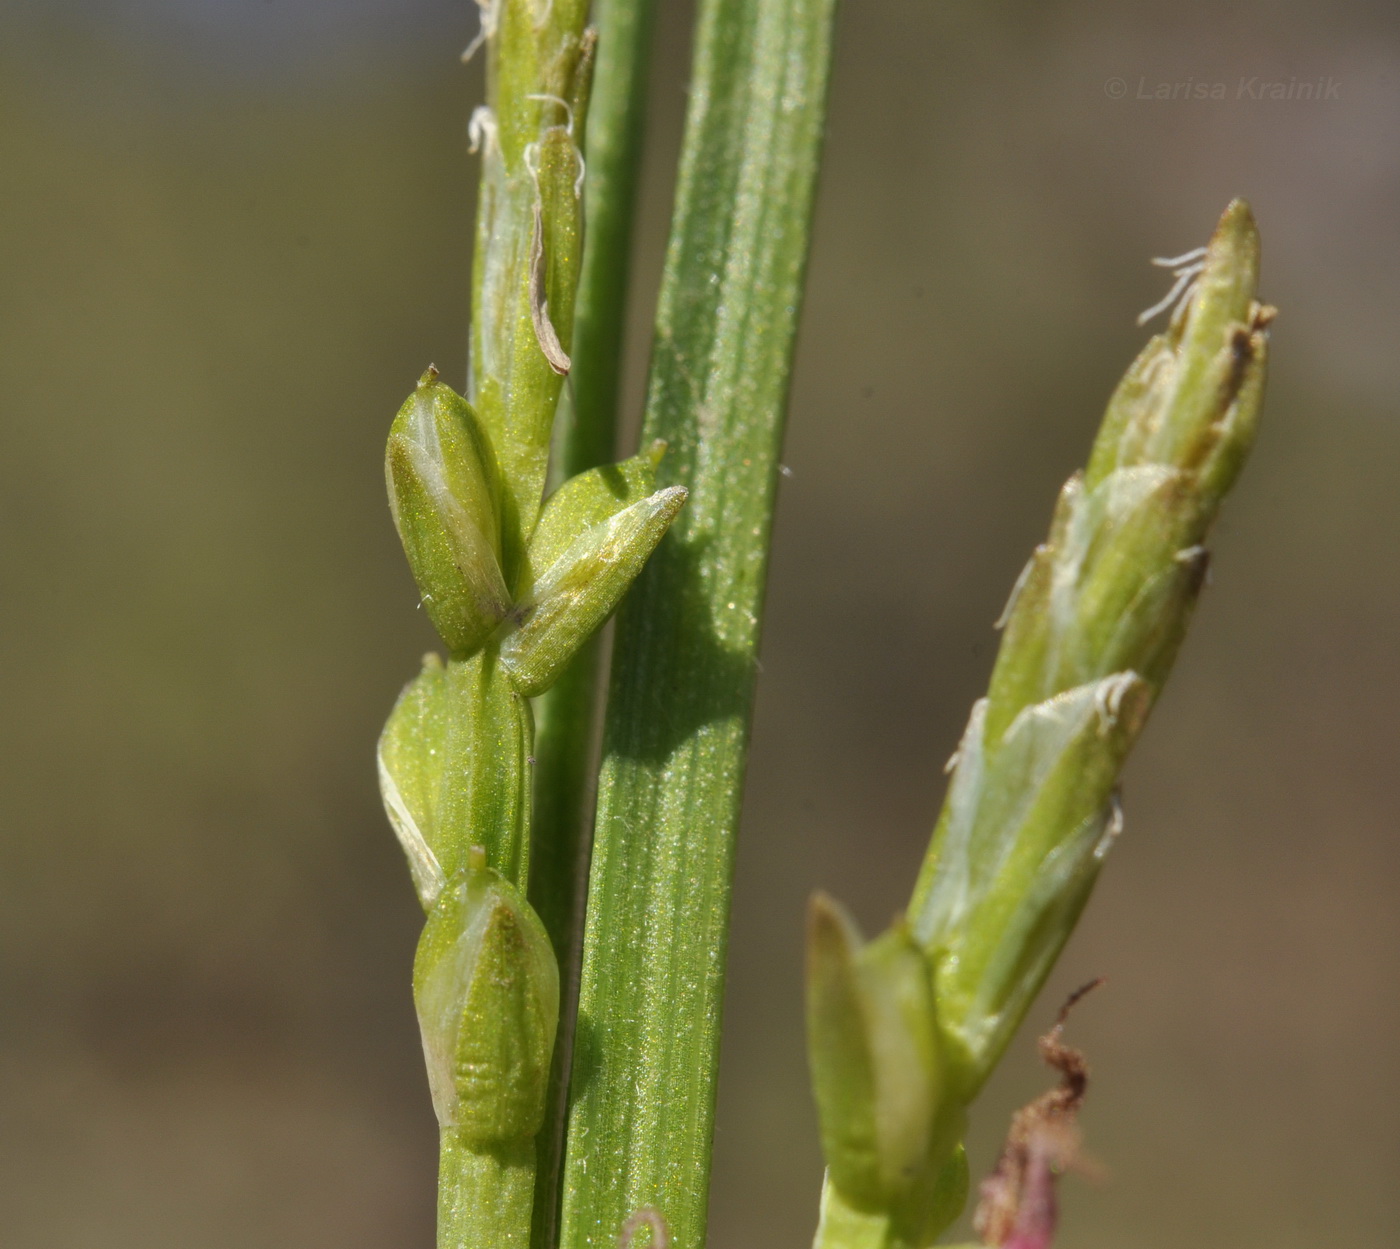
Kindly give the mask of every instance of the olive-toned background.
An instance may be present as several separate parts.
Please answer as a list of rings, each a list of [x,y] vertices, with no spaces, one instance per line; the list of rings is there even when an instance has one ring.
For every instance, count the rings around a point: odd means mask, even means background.
[[[1067,987],[1095,973],[1112,979],[1072,1025],[1096,1069],[1086,1131],[1107,1179],[1066,1185],[1066,1249],[1362,1249],[1400,1241],[1400,832],[1397,526],[1400,522],[1400,14],[1381,2],[847,0],[840,20],[827,156],[794,390],[738,882],[713,1200],[715,1247],[797,1249],[810,1238],[820,1173],[799,1028],[803,899],[826,885],[874,928],[904,901],[942,790],[941,767],[989,670],[993,618],[1142,333],[1132,318],[1166,289],[1147,258],[1200,244],[1230,195],[1252,198],[1266,238],[1265,294],[1281,307],[1272,390],[1257,454],[1219,528],[1214,579],[1173,683],[1127,777],[1128,828],[1036,1021]],[[0,639],[0,1242],[12,1249],[373,1249],[430,1244],[435,1137],[407,984],[419,913],[375,791],[371,744],[397,690],[431,642],[384,507],[380,454],[388,419],[426,362],[463,376],[471,180],[464,120],[480,93],[480,68],[455,64],[477,21],[466,0],[11,0],[0,7]],[[684,95],[689,7],[662,5],[631,376],[635,411]],[[975,1167],[985,1169],[1011,1107],[1044,1084],[1027,1031],[975,1115]],[[1250,99],[1253,79],[1324,81],[1322,101]],[[1139,99],[1162,83],[1225,84],[1226,100]]]

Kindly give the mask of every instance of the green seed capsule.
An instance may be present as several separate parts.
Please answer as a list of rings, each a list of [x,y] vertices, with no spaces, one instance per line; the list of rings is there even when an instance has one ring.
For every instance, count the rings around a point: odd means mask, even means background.
[[[931,984],[925,959],[902,923],[865,945],[850,918],[838,904],[820,893],[812,899],[809,915],[807,1002],[809,1053],[824,1150],[831,1180],[850,1203],[874,1209],[886,1208],[926,1182],[931,1169],[942,1165],[956,1138],[941,1141],[940,1122],[949,1118]]]
[[[533,723],[529,703],[516,691],[490,647],[465,659],[444,663],[435,655],[425,656],[423,671],[402,692],[379,739],[378,778],[385,807],[406,856],[424,910],[431,910],[445,884],[465,866],[472,846],[484,847],[488,865],[511,881],[525,880],[528,871],[531,762]]]
[[[463,657],[479,648],[508,613],[509,598],[499,565],[500,539],[493,463],[489,444],[471,407],[429,370],[395,417],[386,449],[386,474],[391,510],[428,616],[455,656]]]
[[[667,443],[658,439],[644,452],[619,463],[603,465],[578,474],[564,482],[548,498],[530,540],[522,566],[515,582],[516,599],[528,599],[534,584],[585,531],[612,518],[655,492],[656,471],[665,453]]]
[[[551,502],[530,545],[528,563],[537,572],[516,609],[521,624],[501,645],[502,662],[519,691],[531,697],[541,693],[554,682],[571,656],[613,612],[684,503],[687,491],[678,485],[664,489],[610,513],[605,502],[626,500],[625,474],[619,473],[621,499],[603,494],[603,473],[616,469],[592,471],[563,487]],[[584,525],[566,545],[562,542],[572,519]]]
[[[418,946],[414,970],[414,992],[435,1111],[441,1126],[455,1128],[466,1144],[481,1150],[532,1137],[541,1127],[559,1007],[558,971],[548,936],[538,916],[511,885],[486,867],[480,852],[472,864],[448,885],[431,911]]]

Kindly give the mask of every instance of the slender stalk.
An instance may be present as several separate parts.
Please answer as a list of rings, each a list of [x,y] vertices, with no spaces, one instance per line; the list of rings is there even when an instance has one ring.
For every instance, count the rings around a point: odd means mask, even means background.
[[[528,1140],[485,1151],[471,1147],[453,1128],[443,1128],[440,1135],[438,1206],[438,1245],[474,1249],[489,1246],[493,1249],[527,1249],[535,1184],[536,1162],[534,1141]]]
[[[677,202],[660,300],[644,435],[670,443],[659,477],[690,488],[690,501],[620,615],[607,723],[586,925],[560,1242],[566,1249],[612,1245],[628,1216],[646,1205],[661,1213],[677,1249],[697,1249],[704,1241],[721,1000],[732,866],[782,424],[820,140],[833,0],[705,0],[702,7]]]
[[[573,346],[576,365],[557,421],[551,476],[557,484],[613,458],[617,437],[618,397],[636,192],[644,132],[649,53],[656,0],[598,0],[592,18],[600,38],[588,114],[584,196],[585,240],[575,310]],[[529,896],[550,934],[561,969],[563,1000],[545,1126],[540,1138],[535,1237],[536,1249],[550,1249],[555,1239],[563,1153],[588,858],[601,690],[602,640],[596,637],[579,650],[555,686],[538,700],[535,778],[534,868]]]
[[[650,52],[657,0],[597,0],[593,7],[593,23],[600,35],[588,118],[587,161],[585,188],[585,244],[575,312],[574,351],[579,364],[572,378],[572,419],[565,423],[556,447],[558,471],[566,478],[611,459],[614,453],[627,293],[631,267],[632,236],[645,126]]]
[[[554,416],[563,379],[543,351],[536,257],[548,263],[543,320],[549,330],[562,325],[567,351],[578,257],[580,214],[573,186],[578,158],[573,113],[586,108],[589,68],[583,32],[587,0],[564,0],[539,24],[532,6],[499,2],[481,10],[487,57],[488,106],[473,118],[473,130],[483,154],[473,271],[471,368],[467,393],[484,428],[499,475],[496,496],[500,569],[508,586],[522,579],[526,547],[538,520]],[[489,1244],[526,1245],[531,1233],[536,1159],[534,1141],[511,1145],[507,1163],[492,1152],[476,1152],[445,1125],[442,1138],[438,1232],[439,1249]],[[488,717],[479,735],[500,741],[514,755],[506,730],[523,717],[507,704],[523,702],[503,677],[498,683],[508,713]],[[522,829],[526,843],[511,880],[525,888],[530,834],[528,815]],[[475,751],[465,774],[470,779],[497,752]],[[468,835],[481,836],[480,826],[473,824]]]
[[[573,1054],[584,901],[591,836],[591,803],[597,760],[597,733],[601,684],[602,638],[594,637],[579,650],[555,686],[539,700],[534,818],[534,870],[531,879],[531,899],[550,933],[561,973],[561,1016],[551,1070],[545,1124],[539,1138],[539,1162],[533,1243],[537,1249],[552,1249],[556,1239],[568,1098],[568,1079]]]
[[[517,0],[499,0],[481,10],[487,58],[487,105],[473,114],[472,133],[482,158],[473,262],[471,348],[467,396],[490,437],[500,471],[502,571],[508,584],[517,579],[524,549],[539,515],[562,376],[541,350],[534,254],[542,242],[548,273],[544,318],[560,334],[563,351],[569,351],[581,240],[581,214],[575,190],[591,74],[591,49],[583,34],[587,0],[558,0],[539,18],[535,5]]]

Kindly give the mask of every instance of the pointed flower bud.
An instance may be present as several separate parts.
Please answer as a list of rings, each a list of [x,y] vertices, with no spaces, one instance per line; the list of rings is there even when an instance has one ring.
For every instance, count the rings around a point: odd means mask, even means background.
[[[431,911],[418,946],[414,970],[414,993],[435,1111],[441,1126],[455,1128],[465,1143],[480,1150],[532,1137],[542,1124],[559,1007],[558,971],[549,938],[537,915],[512,886],[485,866],[484,852],[477,851],[472,862],[450,882]]]
[[[612,613],[686,500],[684,487],[672,487],[647,495],[654,482],[654,467],[663,447],[623,463],[592,470],[567,481],[549,500],[528,548],[524,577],[528,579],[516,610],[521,623],[501,644],[502,661],[519,691],[532,697],[552,685],[572,655]]]
[[[506,616],[510,602],[499,565],[500,540],[491,449],[471,407],[429,369],[393,421],[386,451],[386,474],[391,511],[429,617],[453,653],[463,657],[478,648]]]
[[[1071,478],[1062,492],[1048,539],[1032,556],[1005,615],[1006,629],[989,692],[988,731],[993,742],[1023,708],[1065,690],[1130,668],[1158,689],[1168,673],[1202,586],[1207,563],[1204,543],[1223,499],[1253,442],[1266,370],[1269,326],[1275,312],[1254,299],[1259,263],[1259,236],[1247,205],[1238,200],[1227,209],[1202,259],[1182,271],[1200,269],[1166,331],[1148,344],[1111,399],[1086,471]]]
[[[987,698],[976,705],[957,756],[953,780],[909,910],[911,927],[934,965],[940,1027],[964,1096],[971,1096],[990,1072],[1072,929],[1120,822],[1113,796],[1118,774],[1172,665],[1204,580],[1207,532],[1252,443],[1263,387],[1271,309],[1256,301],[1260,241],[1248,206],[1237,200],[1224,214],[1208,247],[1176,260],[1181,297],[1166,331],[1150,342],[1112,397],[1086,470],[1072,477],[1061,492],[1047,540],[1036,550],[1013,591]]]
[[[939,1128],[949,1117],[932,989],[925,959],[902,922],[866,945],[845,910],[824,894],[817,894],[809,907],[807,990],[808,1046],[824,1151],[831,1181],[849,1203],[878,1210],[898,1203],[946,1163],[958,1138]]]
[[[977,702],[959,750],[956,770],[935,839],[935,849],[916,889],[910,920],[921,946],[938,952],[935,987],[944,1034],[965,1095],[970,1097],[997,1060],[1075,924],[1120,825],[1111,798],[1119,770],[1147,715],[1150,690],[1136,674],[1126,673],[1071,690],[1021,711],[994,755],[983,749],[987,700]]]
[[[640,454],[618,463],[603,465],[576,475],[559,486],[547,500],[533,534],[514,587],[517,599],[528,597],[530,588],[584,531],[609,519],[655,492],[656,471],[665,454],[666,442],[657,440]]]

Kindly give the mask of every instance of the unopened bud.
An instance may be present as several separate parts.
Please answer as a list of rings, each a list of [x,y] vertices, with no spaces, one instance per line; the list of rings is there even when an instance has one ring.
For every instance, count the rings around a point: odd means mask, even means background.
[[[489,866],[511,880],[524,880],[528,861],[528,828],[533,730],[529,703],[517,693],[495,656],[488,650],[445,664],[435,655],[425,656],[422,673],[404,689],[385,726],[378,743],[378,772],[384,805],[406,855],[415,886],[425,910],[431,910],[444,886],[466,865],[473,846],[484,848]]]
[[[944,1104],[944,1077],[932,989],[925,958],[902,923],[866,945],[843,907],[819,893],[809,907],[807,990],[808,1047],[824,1151],[831,1181],[849,1203],[876,1209],[888,1207],[928,1181],[931,1170],[944,1166],[957,1138],[940,1142],[939,1124],[955,1109]],[[947,1144],[937,1157],[934,1146]]]
[[[959,749],[958,762],[934,842],[911,903],[910,921],[917,939],[935,963],[939,1020],[963,1097],[971,1097],[995,1063],[1074,926],[1119,826],[1113,791],[1119,771],[1145,719],[1150,702],[1150,687],[1131,671],[1076,688],[1022,710],[993,751],[985,746],[987,700],[977,702]]]
[[[549,939],[538,916],[512,886],[485,866],[484,855],[478,852],[473,863],[450,882],[431,911],[419,942],[414,969],[414,993],[435,1110],[441,1126],[455,1128],[466,1143],[479,1149],[533,1137],[542,1124],[559,1007],[558,969]]]
[[[1006,629],[989,692],[988,731],[991,745],[1024,707],[1117,671],[1133,670],[1157,691],[1168,674],[1204,580],[1207,533],[1253,442],[1267,367],[1268,329],[1275,312],[1255,300],[1259,260],[1259,237],[1248,206],[1238,200],[1227,209],[1201,258],[1178,270],[1191,280],[1166,332],[1151,340],[1111,398],[1086,471],[1071,478],[1060,494],[1049,538],[1035,553],[1005,614]]]
[[[532,577],[516,609],[521,624],[501,643],[502,662],[520,692],[533,697],[549,687],[575,652],[612,613],[681,508],[688,492],[678,485],[645,496],[653,481],[654,457],[638,457],[623,464],[592,470],[567,482],[548,502],[527,552],[527,576]]]
[[[571,366],[569,355],[582,246],[582,209],[583,157],[569,126],[553,126],[545,130],[532,149],[538,197],[534,205],[531,247],[530,307],[537,343],[555,374],[568,374]]]
[[[463,657],[478,648],[506,616],[510,602],[499,564],[500,542],[492,458],[489,444],[472,408],[429,370],[400,410],[391,427],[386,454],[386,475],[392,513],[427,613],[453,654]]]

